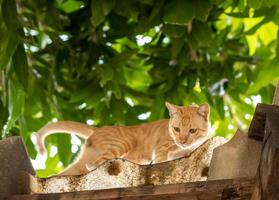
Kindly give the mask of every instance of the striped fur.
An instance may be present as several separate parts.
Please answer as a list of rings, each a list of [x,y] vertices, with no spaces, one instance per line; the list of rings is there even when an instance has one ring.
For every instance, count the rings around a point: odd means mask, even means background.
[[[89,126],[77,122],[65,121],[61,121],[47,125],[38,131],[37,138],[37,148],[40,153],[43,153],[45,149],[44,144],[45,137],[56,132],[70,133],[74,133],[86,139],[85,145],[77,160],[58,175],[80,175],[92,170],[107,160],[115,158],[122,158],[138,164],[147,164],[163,162],[171,160],[188,155],[208,139],[208,129],[209,107],[207,103],[200,106],[192,106],[184,107],[178,106],[168,103],[166,103],[170,115],[170,119],[164,119],[139,125],[131,126],[107,126],[99,128]]]

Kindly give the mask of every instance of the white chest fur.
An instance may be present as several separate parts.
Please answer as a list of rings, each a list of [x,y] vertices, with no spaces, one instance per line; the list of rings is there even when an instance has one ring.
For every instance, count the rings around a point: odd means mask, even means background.
[[[205,137],[200,138],[193,143],[184,147],[182,147],[174,151],[170,152],[169,151],[168,158],[170,160],[171,160],[186,156],[190,155],[190,154],[205,142],[209,139],[207,136]]]

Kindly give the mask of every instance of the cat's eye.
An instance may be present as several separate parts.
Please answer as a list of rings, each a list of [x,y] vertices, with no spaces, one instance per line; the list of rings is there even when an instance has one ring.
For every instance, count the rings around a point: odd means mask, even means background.
[[[176,132],[180,132],[180,128],[176,127],[173,127],[173,128]]]
[[[190,129],[189,131],[190,133],[194,133],[198,130],[196,129]]]

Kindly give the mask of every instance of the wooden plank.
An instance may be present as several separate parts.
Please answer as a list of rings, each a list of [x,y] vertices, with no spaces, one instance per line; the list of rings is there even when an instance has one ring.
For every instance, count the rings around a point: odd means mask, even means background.
[[[263,144],[260,161],[256,178],[256,182],[252,197],[250,198],[253,200],[268,200],[279,199],[279,145],[279,122],[278,124],[279,114],[278,106],[279,104],[279,81],[278,81],[275,92],[274,91],[273,105],[267,106],[266,104],[265,108],[262,107],[258,109],[264,111],[260,117],[258,117],[258,120],[255,117],[254,124],[251,123],[252,128],[250,134],[253,138],[253,131],[259,131],[256,135],[260,137],[263,142]],[[257,125],[257,120],[259,123]]]
[[[259,141],[263,141],[265,129],[266,118],[268,113],[273,114],[278,112],[279,110],[279,106],[275,105],[261,104],[257,104],[254,115],[249,128],[248,132],[248,136],[255,139]]]
[[[257,179],[257,187],[253,195],[253,199],[261,199],[265,200],[279,199],[279,193],[278,195],[279,187],[279,125],[278,121],[279,117],[279,112],[275,114],[268,114],[266,122],[266,127],[265,129],[266,133],[264,139],[262,153],[261,157],[261,161],[259,165]]]
[[[108,199],[112,200],[117,199],[122,199],[126,200],[130,199],[134,200],[143,199],[172,199],[203,200],[212,200],[219,199],[223,200],[228,199],[232,200],[235,199],[250,199],[252,190],[254,186],[255,181],[253,179],[243,178],[245,179],[229,180],[207,181],[168,185],[152,186],[152,185],[140,187],[124,188],[89,191],[64,193],[48,194],[20,195],[16,195],[9,197],[5,198],[5,200],[39,200],[37,199],[52,200],[56,199],[59,200],[91,200]]]
[[[273,100],[272,104],[275,105],[279,105],[279,82],[278,80],[274,94]]]

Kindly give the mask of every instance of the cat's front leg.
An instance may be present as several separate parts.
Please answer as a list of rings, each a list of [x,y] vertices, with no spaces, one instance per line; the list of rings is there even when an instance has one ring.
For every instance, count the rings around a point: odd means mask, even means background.
[[[106,152],[108,153],[105,153],[98,158],[96,159],[94,159],[90,162],[86,163],[86,166],[87,170],[91,171],[95,169],[105,162],[105,161],[116,158],[118,156],[116,156],[112,153],[110,152]]]
[[[154,162],[151,163],[160,163],[168,160],[168,153],[164,151],[156,153],[155,160],[154,158]]]

